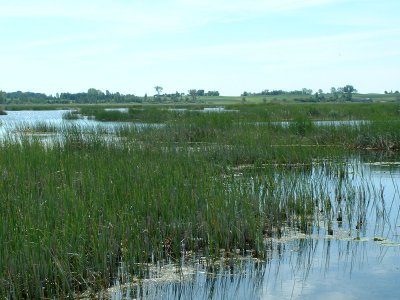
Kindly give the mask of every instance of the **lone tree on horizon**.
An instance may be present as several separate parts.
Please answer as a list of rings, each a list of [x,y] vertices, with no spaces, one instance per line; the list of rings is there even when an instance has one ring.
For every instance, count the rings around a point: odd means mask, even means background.
[[[163,90],[164,89],[160,86],[155,86],[154,88],[156,91],[158,96],[160,96],[160,95]]]

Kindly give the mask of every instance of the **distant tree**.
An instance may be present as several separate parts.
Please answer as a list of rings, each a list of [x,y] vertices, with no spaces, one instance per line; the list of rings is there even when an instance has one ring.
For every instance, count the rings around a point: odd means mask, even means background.
[[[302,90],[302,94],[305,95],[312,95],[313,94],[313,90],[311,89],[303,88]]]
[[[248,96],[248,92],[246,91],[244,91],[241,96],[246,97]]]
[[[192,89],[188,91],[188,93],[191,97],[192,101],[196,101],[197,97],[197,91],[196,89]]]
[[[355,93],[358,91],[351,85],[345,85],[347,86],[343,87],[343,91],[345,94],[345,98],[347,101],[351,101],[352,100],[352,96],[354,92]]]
[[[345,85],[347,86],[343,87],[343,91],[346,93],[355,93],[358,91],[351,85]]]
[[[147,93],[145,93],[144,97],[144,101],[147,102],[148,98]]]
[[[219,91],[209,91],[205,94],[208,96],[219,96],[220,95]]]
[[[99,98],[99,97],[102,92],[94,88],[89,88],[87,92],[87,101],[85,102],[98,102]]]
[[[154,89],[155,89],[158,96],[160,96],[160,95],[163,90],[164,89],[160,86],[155,86]]]
[[[324,101],[325,99],[325,95],[324,97],[323,90],[321,89],[319,89],[317,93],[315,93],[316,100],[319,101]]]
[[[4,104],[6,101],[6,94],[5,92],[0,90],[0,104]]]
[[[335,87],[331,87],[330,91],[331,95],[331,100],[333,101],[337,101],[338,99],[338,91]]]
[[[197,90],[196,92],[197,96],[204,96],[205,95],[205,91],[203,90]]]

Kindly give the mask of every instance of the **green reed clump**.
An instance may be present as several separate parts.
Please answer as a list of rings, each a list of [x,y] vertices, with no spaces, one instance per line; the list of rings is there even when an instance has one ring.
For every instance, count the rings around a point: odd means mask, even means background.
[[[354,147],[363,149],[368,148],[378,150],[392,150],[392,151],[400,149],[400,121],[374,121],[367,124],[364,124],[359,127],[357,131],[357,135],[354,141]]]
[[[74,111],[70,111],[63,113],[62,118],[62,119],[67,120],[77,120],[81,118],[81,116],[78,110]]]
[[[378,120],[383,118],[395,120],[399,118],[400,114],[400,108],[398,103],[311,103],[282,103],[251,104],[243,105],[230,105],[225,107],[229,109],[236,109],[240,111],[242,120],[263,122],[270,121],[289,121],[298,118],[309,118],[315,120]]]
[[[314,126],[315,126],[311,120],[312,119],[310,119],[306,117],[296,117],[289,125],[289,129],[290,129],[297,134],[301,136],[304,136],[312,130],[313,130]]]
[[[384,116],[385,120],[395,120],[399,118],[400,114],[400,108],[398,103],[316,103],[310,104],[300,103],[285,103],[280,103],[255,104],[237,105],[224,105],[225,111],[217,114],[225,114],[230,116],[232,120],[243,123],[254,122],[289,121],[294,121],[302,119],[319,120],[380,120]],[[204,106],[195,105],[179,106],[179,109],[172,106],[151,106],[141,105],[143,106],[130,107],[128,113],[105,110],[103,106],[89,106],[81,107],[80,111],[83,115],[92,116],[96,119],[102,121],[126,121],[146,123],[167,123],[174,122],[179,119],[187,119],[195,113],[203,112]]]
[[[182,116],[182,112],[176,111],[161,107],[141,107],[137,108],[129,108],[129,112],[128,112],[130,116],[132,121],[144,123],[164,123],[170,120],[174,120]]]
[[[172,120],[179,116],[179,112],[174,111],[163,108],[157,107],[148,107],[144,108],[140,107],[134,107],[129,108],[127,112],[123,111],[115,110],[111,109],[107,109],[103,107],[92,106],[90,107],[82,107],[79,112],[83,115],[91,117],[99,121],[137,122],[144,123],[163,123],[169,120]]]
[[[20,133],[29,133],[33,134],[38,133],[54,133],[58,131],[58,126],[50,122],[37,122],[35,123],[24,123],[16,126],[15,130]]]

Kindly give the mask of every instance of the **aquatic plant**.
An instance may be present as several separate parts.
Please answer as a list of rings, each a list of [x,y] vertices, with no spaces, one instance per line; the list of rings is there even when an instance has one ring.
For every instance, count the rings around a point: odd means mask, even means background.
[[[62,118],[65,120],[77,120],[81,118],[80,113],[79,115],[79,111],[75,110],[77,111],[70,111],[63,113]]]
[[[146,274],[143,264],[152,261],[174,261],[179,259],[185,251],[192,251],[210,257],[219,256],[221,249],[230,254],[238,249],[254,251],[254,256],[263,257],[268,252],[265,237],[280,237],[287,228],[295,228],[301,232],[310,233],[324,223],[330,234],[336,229],[338,220],[350,228],[359,230],[365,222],[368,203],[381,202],[380,189],[374,190],[367,180],[355,181],[350,175],[355,173],[348,165],[357,165],[357,160],[350,164],[346,159],[354,149],[368,147],[381,137],[388,143],[398,143],[398,126],[396,122],[379,126],[375,123],[368,124],[318,127],[303,119],[287,127],[269,122],[262,125],[242,120],[249,120],[238,112],[212,113],[166,111],[153,108],[150,112],[136,111],[129,113],[136,119],[151,117],[153,122],[159,112],[165,126],[139,127],[129,123],[111,130],[105,127],[88,128],[76,125],[59,127],[52,127],[48,124],[29,125],[29,131],[55,131],[59,136],[51,143],[44,142],[38,137],[33,139],[21,133],[17,139],[7,135],[0,143],[0,210],[4,216],[0,224],[0,296],[4,298],[61,298],[88,290],[97,291],[113,285],[118,275],[119,268],[122,262],[128,272],[140,278]]]

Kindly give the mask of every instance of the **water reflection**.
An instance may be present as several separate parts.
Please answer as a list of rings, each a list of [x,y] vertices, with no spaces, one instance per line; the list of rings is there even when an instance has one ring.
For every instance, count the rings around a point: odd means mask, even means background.
[[[380,163],[376,162],[364,164],[355,170],[349,179],[356,187],[368,176],[369,189],[377,189],[381,195],[377,201],[371,199],[369,204],[365,206],[366,218],[362,228],[350,227],[345,220],[336,223],[331,235],[323,223],[316,224],[310,235],[292,228],[285,228],[281,238],[269,238],[265,240],[265,254],[263,259],[259,260],[243,253],[234,259],[226,255],[212,263],[196,259],[185,261],[181,270],[177,265],[159,265],[156,271],[146,279],[138,283],[117,286],[102,294],[102,298],[121,299],[333,299],[399,299],[398,280],[400,273],[400,223],[399,219],[400,203],[399,189],[400,167],[398,163]],[[168,275],[171,271],[175,276]]]
[[[159,277],[155,279],[144,280],[139,283],[117,286],[101,296],[106,299],[260,299],[376,299],[379,295],[383,299],[398,299],[397,279],[400,274],[398,259],[399,251],[395,248],[386,248],[365,242],[307,238],[299,240],[293,243],[278,246],[276,252],[271,253],[271,258],[262,261],[246,258],[229,263],[218,263],[212,267],[201,264],[193,265],[192,270],[187,267],[181,271],[175,266],[166,266],[175,276],[160,275],[161,269],[158,273]]]
[[[5,137],[7,135],[11,136],[16,133],[22,133],[42,138],[49,141],[56,136],[57,132],[69,127],[74,127],[84,129],[91,131],[97,129],[102,132],[110,134],[114,133],[116,128],[127,127],[143,128],[148,127],[161,127],[162,125],[158,124],[136,123],[116,122],[102,122],[86,117],[70,120],[63,119],[63,115],[69,112],[73,112],[73,110],[48,110],[40,111],[7,111],[7,115],[0,116],[0,139]]]

